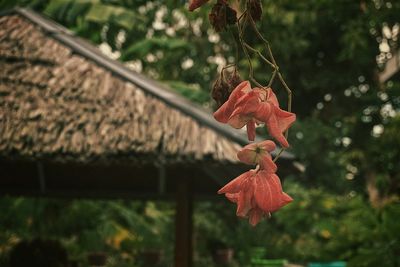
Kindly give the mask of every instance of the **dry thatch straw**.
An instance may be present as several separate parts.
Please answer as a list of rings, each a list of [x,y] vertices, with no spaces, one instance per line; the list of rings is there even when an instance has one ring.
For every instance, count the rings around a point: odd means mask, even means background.
[[[200,112],[200,116],[192,116],[178,105],[187,106],[186,100],[163,88],[157,88],[162,93],[157,96],[124,78],[117,73],[85,56],[54,37],[59,34],[73,41],[82,48],[99,55],[95,48],[54,25],[44,28],[18,13],[0,17],[0,157],[7,158],[47,159],[63,162],[81,162],[119,160],[126,160],[130,162],[146,162],[161,158],[168,162],[203,161],[236,162],[236,151],[240,148],[239,144],[227,136],[220,134],[216,128],[221,126],[210,127],[210,122],[201,120],[202,111],[192,110],[195,115]],[[175,98],[172,104],[167,102],[168,98]],[[130,75],[146,79],[131,72]],[[113,61],[102,56],[102,60]]]

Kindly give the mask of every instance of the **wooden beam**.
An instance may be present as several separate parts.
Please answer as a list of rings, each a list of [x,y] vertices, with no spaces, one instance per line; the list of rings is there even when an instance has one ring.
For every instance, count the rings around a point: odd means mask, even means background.
[[[185,179],[178,179],[176,186],[176,198],[175,235],[175,267],[192,267],[192,208],[193,202],[192,187],[192,183],[190,177]]]

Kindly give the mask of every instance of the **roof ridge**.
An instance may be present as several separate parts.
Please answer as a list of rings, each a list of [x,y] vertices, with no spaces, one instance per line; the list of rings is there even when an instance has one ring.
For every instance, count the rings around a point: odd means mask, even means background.
[[[0,16],[12,14],[18,14],[34,23],[50,34],[50,36],[69,48],[74,52],[94,62],[98,65],[108,70],[123,79],[132,83],[140,88],[147,93],[169,105],[194,119],[199,123],[221,134],[230,140],[239,144],[244,145],[249,143],[246,137],[237,131],[232,131],[232,129],[226,125],[221,124],[215,121],[211,114],[206,111],[198,105],[185,98],[164,85],[149,78],[142,74],[134,72],[118,61],[110,58],[100,52],[97,47],[85,40],[77,36],[72,32],[63,26],[52,20],[30,9],[17,7],[11,10],[0,13]],[[281,156],[286,159],[292,159],[295,157],[290,153],[284,151]]]

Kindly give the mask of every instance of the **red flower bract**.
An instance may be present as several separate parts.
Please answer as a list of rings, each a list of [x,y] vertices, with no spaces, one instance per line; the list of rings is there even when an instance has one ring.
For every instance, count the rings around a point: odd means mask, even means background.
[[[250,165],[254,165],[259,164],[262,170],[267,170],[270,172],[275,173],[277,169],[276,165],[273,161],[270,153],[276,149],[276,146],[274,142],[269,140],[266,140],[258,143],[254,143],[247,145],[240,150],[237,154],[238,159],[242,162]]]
[[[249,82],[250,81],[243,81],[233,90],[228,99],[214,114],[214,118],[218,121],[222,123],[228,123],[229,119],[235,108],[235,106],[238,100],[247,93],[251,91],[251,86]]]
[[[257,171],[255,170],[251,170],[244,173],[230,182],[218,191],[219,194],[224,194],[231,201],[237,204],[237,209],[236,214],[240,217],[249,217],[249,221],[254,227],[261,219],[265,215],[269,216],[271,212],[273,212],[284,206],[292,201],[292,198],[282,191],[281,183],[277,175],[271,172],[264,170]]]
[[[255,128],[256,124],[265,123],[270,135],[274,138],[284,147],[288,147],[289,145],[283,133],[289,128],[291,124],[295,121],[296,117],[294,113],[288,112],[280,109],[278,101],[271,88],[257,88],[251,89],[250,81],[244,81],[237,86],[233,91],[231,95],[228,99],[214,114],[215,119],[220,122],[229,124],[235,128],[241,128],[246,125],[249,140],[253,141],[255,138]]]
[[[196,9],[200,7],[204,4],[210,0],[190,0],[189,5],[189,11],[194,11]]]

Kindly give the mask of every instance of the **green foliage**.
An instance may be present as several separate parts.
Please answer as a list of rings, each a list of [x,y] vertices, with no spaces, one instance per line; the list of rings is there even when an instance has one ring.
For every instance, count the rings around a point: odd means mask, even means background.
[[[323,188],[308,189],[296,182],[286,182],[285,187],[286,191],[296,200],[272,216],[268,222],[259,224],[255,229],[247,224],[246,220],[236,221],[227,219],[232,213],[233,205],[224,209],[218,209],[218,217],[214,217],[208,212],[198,214],[196,218],[198,223],[209,218],[210,224],[215,223],[215,229],[210,226],[213,230],[207,232],[219,237],[222,230],[224,237],[220,240],[230,240],[227,244],[234,248],[242,267],[248,265],[255,248],[264,249],[264,257],[269,259],[282,258],[299,263],[343,260],[348,262],[348,266],[381,266],[394,267],[400,264],[397,254],[400,247],[400,238],[397,234],[400,226],[396,221],[400,211],[400,204],[399,199],[379,210],[373,209],[364,198],[355,192],[342,196],[327,193]],[[228,224],[220,231],[219,226],[224,223],[230,222],[233,226]],[[205,229],[198,225],[199,231]],[[221,232],[215,234],[216,229]],[[208,207],[204,204],[203,208]]]
[[[173,228],[172,223],[173,210],[171,206],[164,204],[115,201],[77,201],[44,199],[2,198],[0,202],[2,213],[0,220],[0,262],[7,262],[8,251],[20,240],[30,240],[36,237],[60,240],[69,252],[70,259],[74,259],[84,263],[88,252],[107,251],[110,257],[110,261],[121,264],[125,262],[138,263],[138,256],[143,249],[149,248],[165,249],[165,255],[172,255],[171,248],[164,245],[172,242],[173,237],[171,233]],[[171,256],[167,256],[166,260],[171,262]]]
[[[399,215],[400,167],[398,163],[400,156],[400,97],[400,84],[397,76],[384,84],[378,84],[377,73],[389,55],[378,50],[384,40],[393,51],[399,47],[399,38],[385,36],[382,29],[386,26],[391,29],[399,22],[400,2],[383,0],[363,1],[311,0],[307,1],[285,0],[263,0],[264,12],[259,26],[270,42],[282,72],[294,95],[294,109],[299,118],[290,133],[292,151],[306,168],[304,172],[287,177],[284,187],[295,199],[294,203],[276,214],[267,222],[253,228],[244,221],[237,221],[232,205],[203,203],[198,205],[195,218],[198,254],[203,258],[203,266],[212,266],[209,244],[213,238],[236,249],[236,259],[244,266],[250,262],[252,247],[264,247],[268,258],[284,258],[301,262],[339,259],[348,261],[350,266],[398,266],[399,243],[397,219]],[[218,62],[234,62],[236,56],[235,29],[217,35],[209,29],[207,18],[210,4],[191,14],[175,1],[69,0],[14,0],[0,2],[0,10],[17,5],[28,6],[46,14],[72,30],[77,34],[97,44],[103,43],[120,53],[120,61],[139,62],[144,73],[161,81],[191,100],[210,108],[209,92],[213,79],[217,76]],[[36,235],[62,238],[78,258],[84,248],[94,247],[92,240],[103,240],[101,247],[115,251],[136,251],[139,246],[153,247],[172,240],[171,233],[160,239],[159,229],[170,224],[170,206],[143,209],[144,204],[67,201],[63,202],[5,198],[1,200],[0,242],[8,249],[20,238],[30,238]],[[383,205],[373,209],[367,200],[366,181],[372,174]],[[257,80],[267,82],[271,69],[254,58],[252,62]],[[263,50],[253,32],[245,34],[247,42],[258,49]],[[118,250],[105,241],[115,236],[125,236]],[[238,64],[242,77],[248,74],[247,60],[239,60]],[[285,107],[285,93],[277,84],[273,86],[281,102]],[[142,236],[149,236],[154,241],[146,242]],[[125,40],[121,42],[120,35],[125,35]],[[377,64],[376,57],[384,59]],[[193,62],[183,68],[185,62]],[[239,59],[245,56],[239,52]]]
[[[173,89],[181,94],[190,100],[194,102],[198,102],[199,104],[203,103],[207,103],[210,97],[208,93],[201,89],[198,85],[194,84],[188,84],[183,82],[177,81],[167,81],[166,83]]]
[[[183,40],[176,38],[155,37],[150,39],[144,39],[135,43],[131,46],[127,48],[122,57],[122,59],[127,58],[137,57],[138,58],[142,58],[153,51],[156,51],[160,49],[164,51],[166,50],[170,51],[178,49],[183,49],[189,46],[187,42]]]
[[[70,24],[74,24],[82,12],[87,12],[91,5],[93,1],[88,0],[80,1],[73,2],[65,0],[58,0],[56,1],[50,1],[49,3],[43,11],[44,14],[51,16],[60,21]]]

